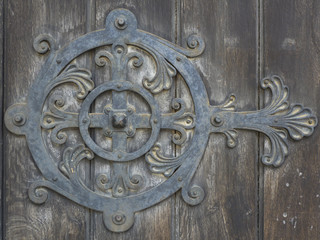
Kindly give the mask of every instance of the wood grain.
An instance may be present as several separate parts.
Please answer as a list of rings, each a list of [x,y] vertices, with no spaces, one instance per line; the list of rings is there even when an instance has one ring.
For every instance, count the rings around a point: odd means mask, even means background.
[[[12,104],[25,101],[29,88],[43,64],[47,56],[41,56],[32,49],[33,39],[41,33],[51,34],[57,41],[60,46],[85,33],[86,2],[73,0],[69,1],[28,1],[21,0],[17,1],[7,1],[6,8],[6,26],[5,57],[6,61],[5,96],[5,109]],[[4,138],[5,150],[4,154],[6,179],[5,186],[6,197],[5,202],[5,234],[4,239],[9,240],[24,239],[28,240],[33,239],[37,240],[52,239],[84,239],[85,233],[85,214],[87,210],[51,191],[48,201],[42,206],[35,205],[28,199],[27,190],[31,183],[42,178],[34,163],[26,144],[25,138],[16,136],[5,130]]]
[[[3,0],[0,0],[0,77],[1,75],[0,84],[0,184],[1,188],[0,195],[0,227],[1,225],[0,232],[0,237],[3,238],[3,223],[2,225],[3,217],[3,202],[4,198],[3,191],[3,182],[4,178],[3,173],[3,165],[4,161],[3,156],[3,102],[4,80],[4,57],[3,53],[4,31],[4,27],[3,29],[4,24],[3,19],[4,21],[4,4]]]
[[[224,136],[218,135],[211,136],[204,156],[194,178],[194,183],[203,187],[206,193],[206,198],[201,204],[195,207],[187,206],[178,196],[177,201],[177,210],[178,218],[176,239],[256,239],[256,223],[257,217],[256,194],[257,187],[256,176],[257,172],[256,165],[258,147],[256,133],[241,131],[239,135],[239,144],[233,149],[227,149]],[[205,53],[194,61],[204,81],[212,104],[221,103],[230,93],[235,93],[238,99],[236,103],[238,110],[253,110],[257,108],[256,54],[256,6],[255,1],[214,1],[198,0],[196,1],[181,1],[181,44],[186,46],[185,41],[190,34],[197,34],[204,38],[206,45]]]
[[[288,0],[280,1],[272,0],[264,2],[264,43],[264,65],[265,75],[277,74],[283,77],[290,91],[290,103],[301,103],[305,106],[313,109],[319,118],[320,108],[319,104],[320,100],[319,94],[320,90],[320,53],[319,49],[320,37],[320,19],[319,15],[320,7],[319,1],[303,0]],[[289,141],[289,154],[283,166],[277,169],[265,168],[264,194],[265,198],[264,221],[264,239],[319,239],[320,235],[319,221],[320,217],[320,189],[319,185],[320,173],[320,133],[318,126],[312,136],[299,142]]]
[[[245,1],[169,0],[156,1],[138,0],[68,0],[37,0],[33,1],[17,0],[0,0],[0,54],[0,108],[4,110],[14,103],[26,101],[29,88],[47,57],[37,54],[32,48],[33,39],[41,33],[49,33],[54,37],[60,47],[89,31],[103,28],[107,14],[114,9],[123,7],[133,12],[137,16],[139,28],[186,47],[186,39],[191,34],[201,35],[206,43],[205,53],[193,60],[206,86],[212,105],[221,103],[231,92],[237,96],[236,106],[238,110],[256,110],[259,105],[258,77],[276,74],[282,76],[290,90],[290,103],[300,103],[313,109],[318,117],[320,112],[320,26],[320,2],[315,0],[249,0]],[[103,226],[102,214],[88,210],[51,191],[47,202],[40,206],[35,205],[28,199],[27,190],[31,183],[41,177],[29,151],[24,137],[18,137],[0,128],[0,177],[3,188],[0,195],[0,202],[5,205],[0,208],[0,221],[3,231],[0,235],[4,240],[48,240],[157,239],[182,239],[246,239],[286,240],[291,239],[319,239],[320,235],[320,149],[320,132],[317,127],[312,136],[299,142],[289,141],[289,154],[283,166],[277,168],[261,167],[259,157],[258,134],[250,131],[239,131],[239,144],[233,149],[228,149],[224,136],[218,134],[210,136],[207,148],[193,181],[205,190],[207,196],[200,205],[193,207],[186,204],[178,193],[157,205],[136,214],[134,227],[123,233],[112,233]],[[82,66],[86,66],[92,70],[96,85],[106,81],[111,73],[106,69],[98,69],[92,60],[93,51],[78,59]],[[95,163],[85,165],[83,171],[88,186],[94,186],[96,175],[110,168],[103,168],[104,162],[96,159]],[[188,90],[180,78],[176,87],[161,100],[170,102],[174,94],[188,98]],[[165,153],[172,156],[181,150],[167,144],[172,132],[166,131],[159,140],[166,145]],[[134,170],[143,174],[144,160],[140,159]],[[260,6],[262,10],[260,19],[256,18]],[[0,123],[1,127],[3,110],[0,112]],[[163,103],[162,110],[170,111]],[[136,147],[133,140],[129,148]],[[192,109],[192,102],[187,106]]]

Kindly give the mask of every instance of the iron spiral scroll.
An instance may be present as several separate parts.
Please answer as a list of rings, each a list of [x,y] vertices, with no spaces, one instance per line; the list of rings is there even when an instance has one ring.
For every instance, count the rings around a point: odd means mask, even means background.
[[[191,184],[192,178],[202,157],[211,133],[223,133],[227,139],[227,145],[232,148],[236,146],[239,129],[258,131],[266,135],[272,149],[261,158],[262,162],[267,165],[280,166],[288,154],[288,136],[297,141],[312,134],[317,123],[317,118],[310,109],[298,104],[291,105],[287,102],[289,91],[279,76],[272,76],[261,80],[261,87],[272,94],[265,108],[255,111],[237,112],[234,106],[235,96],[231,95],[225,102],[217,106],[210,105],[205,87],[199,74],[190,59],[201,55],[205,48],[203,40],[192,34],[187,40],[187,48],[182,48],[156,36],[137,29],[137,20],[130,11],[123,9],[115,9],[106,18],[106,28],[85,35],[75,40],[63,48],[57,49],[54,39],[49,35],[41,35],[35,39],[33,47],[40,54],[47,54],[48,58],[34,83],[30,88],[27,102],[15,104],[8,108],[5,115],[5,125],[12,133],[25,136],[34,160],[44,178],[31,184],[28,192],[30,200],[37,204],[43,204],[48,198],[48,189],[55,191],[81,205],[103,213],[104,224],[110,230],[116,232],[126,231],[134,224],[134,213],[159,203],[181,189],[182,198],[190,205],[200,204],[205,196],[205,191],[199,186]],[[87,185],[80,171],[82,162],[97,160],[109,166],[109,171],[97,174],[94,188]],[[166,104],[170,106],[165,112],[160,106],[161,94],[166,94],[173,89],[178,76],[183,80],[189,92],[189,102],[182,98],[174,97]],[[97,81],[87,67],[78,60],[80,55],[94,51],[94,61],[97,68],[108,68],[110,74]],[[178,146],[182,149],[181,154],[171,156],[164,154],[167,147],[159,139],[164,129],[172,131],[169,145]],[[147,140],[133,150],[128,150],[128,141],[136,138],[141,129],[148,131]],[[148,174],[142,175],[131,170],[136,163]],[[158,177],[158,183],[148,187],[148,175]],[[148,64],[153,66],[153,74],[144,74],[148,68],[142,69]],[[76,130],[79,136],[71,139],[69,129]],[[134,78],[130,77],[133,69],[142,72]],[[73,95],[65,96],[65,88],[72,89]],[[58,154],[53,154],[50,148],[60,149]],[[147,111],[141,111],[141,101]],[[71,98],[76,107],[70,105]]]

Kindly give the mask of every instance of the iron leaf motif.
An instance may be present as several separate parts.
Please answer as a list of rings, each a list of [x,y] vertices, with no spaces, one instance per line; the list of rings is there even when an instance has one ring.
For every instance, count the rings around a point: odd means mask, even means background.
[[[205,198],[205,190],[199,185],[193,185],[192,180],[204,153],[211,133],[223,133],[227,139],[227,147],[235,148],[238,141],[238,130],[252,130],[265,134],[271,145],[270,151],[262,155],[262,162],[267,165],[280,166],[288,154],[288,136],[297,141],[312,134],[317,124],[317,118],[311,110],[299,104],[289,105],[288,100],[289,91],[279,76],[262,79],[260,84],[271,96],[265,107],[256,111],[237,112],[234,105],[235,95],[230,95],[224,103],[211,107],[205,86],[191,59],[199,56],[205,49],[204,41],[199,37],[192,34],[187,40],[187,48],[183,48],[161,38],[138,29],[136,17],[129,10],[117,9],[110,12],[106,20],[106,28],[82,36],[61,49],[57,49],[57,45],[50,35],[43,34],[36,38],[33,47],[38,54],[48,54],[48,58],[34,83],[29,90],[28,102],[11,105],[5,113],[5,125],[14,134],[25,135],[35,163],[44,178],[31,184],[28,193],[30,200],[37,204],[43,204],[48,199],[48,188],[81,205],[96,211],[102,212],[104,224],[110,231],[121,232],[128,230],[134,224],[134,214],[156,204],[181,190],[181,195],[185,202],[191,205],[199,204]],[[95,86],[93,76],[88,68],[76,65],[77,58],[92,50],[96,52],[94,59],[98,70],[105,66],[110,67],[111,78],[107,75],[100,85]],[[99,159],[99,163],[108,165],[107,171],[97,173],[94,187],[86,187],[78,171],[80,162],[87,160],[94,162]],[[178,75],[190,92],[187,99],[174,97],[167,101],[169,111],[163,111],[158,99],[170,92],[174,85]],[[71,84],[77,90],[71,94],[80,109],[74,111],[67,107],[67,99],[59,89],[70,88]],[[128,142],[140,143],[135,138],[141,129],[149,133],[148,140],[132,151],[128,149]],[[164,129],[172,132],[172,137],[167,146],[161,141],[161,133]],[[81,139],[79,143],[68,138],[69,129],[77,130],[77,139]],[[55,146],[60,152],[62,159],[57,159],[48,146]],[[143,72],[135,80],[127,76],[135,70]],[[182,151],[176,151],[170,156],[164,153],[173,146]],[[149,112],[138,112],[142,101]],[[153,181],[146,178],[151,175],[158,180],[157,184],[147,185]],[[104,101],[101,108],[97,108],[96,100],[100,97]],[[152,76],[148,75],[148,70],[142,71],[144,67],[153,71]],[[137,95],[140,102],[133,100],[132,95]],[[133,173],[138,165],[140,173]],[[111,142],[110,147],[104,146]],[[54,144],[46,144],[50,141]]]
[[[78,92],[77,90],[76,97],[81,100],[85,98],[87,96],[88,92],[92,90],[94,88],[94,84],[92,80],[92,75],[90,71],[86,69],[82,68],[80,68],[75,64],[70,64],[72,65],[68,65],[66,69],[59,75],[54,79],[52,81],[48,86],[48,90],[46,91],[50,91],[53,88],[61,84],[68,83],[75,83],[78,88]]]
[[[64,111],[62,109],[65,103],[64,97],[60,95],[52,95],[49,99],[49,111],[43,113],[42,116],[41,127],[45,129],[52,129],[50,137],[52,141],[57,144],[62,144],[66,142],[67,138],[67,134],[63,131],[64,129],[73,128],[77,127],[77,121],[78,113],[72,113]]]
[[[69,128],[74,128],[78,126],[77,120],[78,114],[64,111],[63,108],[65,104],[65,100],[64,96],[54,94],[49,97],[49,111],[42,114],[42,118],[41,126],[45,129],[52,129],[51,135],[51,139],[54,143],[58,144],[62,144],[66,142],[67,138],[67,134],[62,130]],[[75,64],[71,64],[57,77],[49,84],[47,88],[47,92],[51,91],[55,87],[62,84],[71,83],[75,84],[78,89],[76,93],[76,97],[80,100],[84,99],[91,90],[93,89],[94,85],[93,81],[91,79],[91,72],[86,69],[80,68]]]
[[[59,164],[59,168],[63,174],[71,180],[75,181],[79,183],[78,170],[79,162],[85,159],[89,160],[93,159],[94,155],[90,149],[84,147],[84,145],[79,145],[73,148],[71,147],[66,148],[63,153],[62,161]]]
[[[264,133],[269,139],[271,146],[270,152],[263,155],[261,159],[264,164],[277,167],[281,165],[288,154],[288,135],[295,140],[300,140],[304,137],[309,136],[313,133],[314,129],[317,124],[317,118],[309,108],[305,108],[300,104],[296,104],[290,105],[288,101],[289,91],[288,87],[283,84],[283,80],[278,76],[272,76],[272,77],[262,79],[260,83],[263,89],[269,89],[271,94],[270,99],[265,108],[257,111],[247,112],[234,112],[234,108],[229,111],[216,111],[218,108],[213,108],[214,113],[211,119],[211,122],[214,127],[214,132],[222,132],[228,137],[228,146],[233,147],[237,134],[235,129],[244,129],[258,131]]]
[[[163,114],[162,128],[174,130],[177,132],[172,136],[172,142],[177,145],[181,145],[184,144],[187,138],[187,130],[193,129],[195,126],[195,116],[192,112],[188,112],[186,109],[186,105],[183,99],[179,98],[174,98],[172,101],[171,106],[176,112],[168,114]]]
[[[142,187],[143,183],[143,179],[141,175],[136,175],[130,176],[130,174],[128,170],[128,168],[123,169],[115,167],[113,172],[114,176],[113,177],[109,177],[105,174],[101,174],[97,177],[96,182],[97,187],[103,192],[107,193],[110,189],[111,190],[112,196],[117,197],[126,196],[131,191],[135,191]],[[118,173],[120,172],[121,174]]]
[[[145,157],[151,171],[155,173],[161,173],[165,175],[163,176],[169,177],[173,174],[176,169],[181,166],[182,162],[182,159],[171,157],[166,157],[161,154],[161,145],[157,144],[147,153]]]
[[[156,72],[153,78],[150,79],[146,78],[143,79],[143,84],[145,88],[149,90],[153,93],[158,93],[162,91],[163,90],[167,90],[171,88],[173,80],[173,77],[175,77],[177,73],[176,74],[176,69],[169,63],[160,55],[156,53],[151,50],[149,50],[149,52],[153,57],[156,63]]]

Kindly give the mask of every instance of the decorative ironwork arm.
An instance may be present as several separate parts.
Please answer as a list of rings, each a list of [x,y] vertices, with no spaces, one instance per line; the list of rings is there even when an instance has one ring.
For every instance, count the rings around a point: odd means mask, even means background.
[[[256,111],[242,112],[234,112],[234,108],[230,104],[236,99],[232,96],[227,106],[219,107],[213,107],[210,121],[212,125],[211,132],[220,133],[224,133],[227,137],[227,145],[230,147],[235,147],[237,140],[237,134],[236,129],[252,130],[260,132],[266,135],[271,144],[271,148],[270,152],[263,155],[261,160],[265,164],[277,167],[281,165],[288,154],[288,135],[295,140],[301,140],[304,136],[309,136],[313,133],[314,129],[318,122],[317,117],[312,113],[311,109],[303,107],[301,104],[292,104],[291,106],[287,100],[289,93],[288,87],[283,84],[283,80],[278,76],[271,76],[273,77],[261,79],[261,87],[264,89],[269,89],[271,92],[271,98],[265,108]]]

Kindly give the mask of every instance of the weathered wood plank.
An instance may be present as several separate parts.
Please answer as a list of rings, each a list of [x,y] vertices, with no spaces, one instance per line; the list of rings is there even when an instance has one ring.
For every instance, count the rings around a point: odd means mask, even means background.
[[[206,193],[206,197],[200,205],[193,207],[187,206],[178,196],[177,201],[177,211],[178,217],[176,239],[255,239],[257,230],[256,224],[257,218],[257,207],[256,203],[257,187],[257,135],[251,132],[241,131],[239,135],[239,144],[233,149],[227,149],[224,136],[216,135],[210,137],[206,152],[194,178],[194,183],[203,187]],[[235,93],[238,99],[236,103],[238,110],[253,110],[257,108],[256,50],[256,1],[215,1],[197,0],[187,1],[181,0],[181,39],[182,45],[186,46],[186,40],[189,35],[194,33],[203,37],[206,44],[206,48],[204,53],[193,62],[198,68],[206,86],[212,104],[221,103],[230,93]]]
[[[283,77],[290,90],[290,103],[301,103],[305,106],[312,108],[319,117],[320,108],[319,104],[320,100],[319,94],[320,90],[320,19],[319,15],[320,7],[320,1],[304,0],[288,0],[280,1],[272,0],[264,2],[264,63],[265,75],[277,74]],[[320,132],[318,126],[312,136],[299,142],[289,141],[289,155],[283,165],[279,169],[265,168],[264,194],[265,198],[264,207],[264,239],[319,239],[320,233],[319,221],[320,217],[320,187],[319,183],[320,175]]]
[[[25,100],[30,86],[46,57],[37,55],[32,48],[33,39],[40,33],[49,33],[55,37],[60,46],[90,30],[103,28],[107,13],[116,8],[125,7],[134,12],[138,19],[139,28],[184,45],[189,34],[197,33],[203,37],[206,43],[205,53],[194,61],[204,79],[212,105],[222,102],[228,94],[235,93],[238,99],[237,106],[239,110],[252,110],[257,108],[256,49],[256,0],[236,3],[232,1],[177,0],[175,5],[172,1],[95,1],[58,1],[40,0],[31,2],[9,0],[6,5],[5,65],[3,65],[2,50],[3,33],[0,37],[0,73],[3,77],[0,83],[0,109],[4,103],[4,109],[14,103]],[[138,214],[134,226],[128,232],[117,234],[105,230],[100,213],[93,213],[90,223],[89,211],[52,192],[46,204],[39,206],[32,204],[27,197],[27,189],[31,182],[41,177],[27,148],[25,138],[14,136],[6,131],[0,141],[0,158],[4,156],[6,180],[5,187],[6,198],[0,200],[5,202],[4,239],[191,239],[255,239],[257,235],[257,174],[257,134],[243,131],[239,134],[239,145],[234,149],[225,148],[225,138],[220,135],[211,136],[205,155],[197,171],[194,182],[203,187],[207,195],[203,203],[195,207],[187,206],[178,195]],[[280,2],[271,0],[264,3],[264,75],[278,74],[283,77],[291,92],[290,100],[312,108],[318,114],[320,67],[320,45],[319,18],[320,2],[309,0],[285,0]],[[320,168],[320,134],[317,130],[313,136],[298,143],[290,142],[290,154],[284,165],[278,169],[264,168],[264,218],[263,235],[265,239],[317,239],[320,234],[319,222],[320,190],[319,186]],[[91,180],[93,186],[96,172],[103,171],[103,162],[96,161]],[[106,73],[98,69],[94,74],[97,83],[103,81]],[[178,95],[186,96],[188,91],[179,84]],[[162,136],[161,141],[166,141],[171,133],[167,132]],[[4,31],[2,27],[3,13],[0,17],[0,32]],[[173,148],[169,147],[165,154],[174,154]],[[181,27],[181,32],[174,32],[176,25]],[[93,19],[95,3],[97,20]],[[4,86],[6,87],[4,102],[2,96]],[[0,14],[4,2],[0,1]],[[174,6],[179,12],[174,16]],[[165,100],[173,96],[171,92]],[[90,58],[79,60],[87,62]]]
[[[105,27],[105,18],[109,12],[117,8],[126,8],[133,12],[137,18],[138,22],[138,28],[147,31],[171,41],[173,40],[172,31],[172,4],[170,0],[158,1],[145,1],[133,0],[129,1],[117,0],[108,1],[96,0],[96,28],[100,29]],[[105,229],[102,220],[102,213],[95,214],[94,221],[93,239],[155,239],[171,239],[171,216],[172,200],[169,199],[149,209],[143,211],[136,214],[134,226],[125,233],[113,233]],[[130,168],[137,173],[143,173],[142,176],[150,183],[148,179],[151,175],[148,171],[144,158],[142,157],[132,163]],[[110,71],[105,69],[97,69],[95,73],[97,83],[106,81],[110,81]],[[95,168],[96,174],[111,171],[105,165],[105,161],[101,161],[95,160]],[[134,95],[129,95],[128,100],[136,102],[131,102],[137,109],[137,101],[139,110],[146,110],[145,104],[138,98],[134,98]],[[173,92],[169,92],[162,100],[164,104],[160,108],[164,111],[168,111]],[[128,145],[129,150],[145,140],[146,138],[144,132],[141,137],[133,138]],[[160,141],[163,143],[169,139],[168,133],[163,133]],[[169,156],[173,154],[173,149],[170,147],[165,149],[165,153]],[[132,81],[141,80],[139,74],[133,76]],[[129,71],[130,75],[135,73]],[[96,175],[92,180],[95,180]]]
[[[2,130],[3,124],[3,102],[4,80],[4,58],[3,51],[4,31],[4,27],[3,29],[4,23],[4,4],[3,0],[0,0],[0,77],[1,75],[0,82],[0,184],[1,188],[0,195],[0,227],[1,225],[0,232],[0,236],[3,240],[3,226],[2,222],[3,216],[3,203],[4,197],[2,189],[4,176],[3,175],[3,161],[4,163],[3,154],[3,128]]]
[[[29,88],[43,64],[47,56],[40,56],[32,49],[33,39],[42,33],[50,34],[56,39],[59,46],[63,46],[71,40],[85,33],[86,1],[73,0],[69,1],[52,1],[48,0],[26,1],[22,0],[14,1],[8,0],[6,6],[6,35],[5,45],[6,73],[5,84],[6,88],[5,95],[5,109],[14,103],[26,101]],[[41,177],[28,150],[25,138],[16,136],[5,130],[4,137],[5,149],[4,153],[6,178],[5,187],[6,198],[5,203],[5,234],[4,239],[10,240],[17,239],[84,239],[86,226],[85,215],[87,210],[77,205],[56,193],[50,192],[48,201],[43,205],[39,206],[35,205],[28,199],[27,190],[31,183]]]

